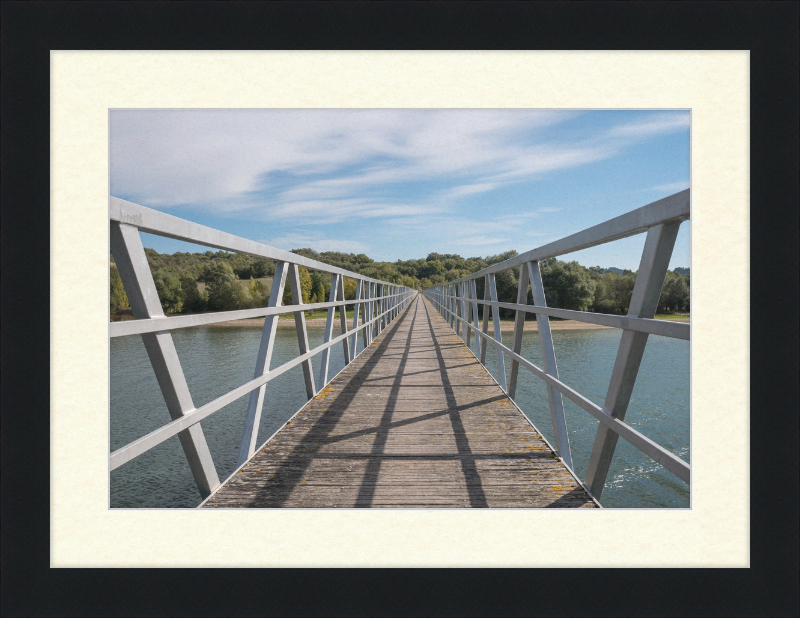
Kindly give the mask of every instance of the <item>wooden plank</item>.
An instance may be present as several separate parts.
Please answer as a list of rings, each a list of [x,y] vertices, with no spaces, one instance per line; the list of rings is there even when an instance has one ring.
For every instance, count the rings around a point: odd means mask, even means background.
[[[403,314],[383,329],[372,344],[303,408],[202,506],[208,508],[458,508],[473,507],[528,508],[598,507],[585,490],[429,302],[419,295]]]

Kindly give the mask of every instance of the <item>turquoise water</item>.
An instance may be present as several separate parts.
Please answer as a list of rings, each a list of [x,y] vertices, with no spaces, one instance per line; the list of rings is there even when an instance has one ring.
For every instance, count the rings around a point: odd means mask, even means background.
[[[685,460],[689,460],[689,342],[650,336],[625,422]],[[198,408],[251,379],[262,329],[250,327],[208,326],[173,331],[173,337],[195,404]],[[110,343],[110,446],[111,452],[163,425],[170,420],[140,336],[113,338]],[[201,500],[176,436],[110,473],[110,506],[117,508],[193,508]],[[620,439],[601,501],[604,507],[689,507],[688,487],[626,442]],[[552,331],[561,380],[594,402],[602,406],[622,331],[610,330]],[[235,469],[248,399],[246,395],[201,422],[220,480],[227,478]],[[306,402],[302,368],[298,366],[268,383],[257,444],[261,445]],[[552,430],[547,395],[542,381],[520,368],[516,403],[552,444]],[[580,478],[584,477],[598,421],[566,399],[565,408],[575,470]],[[298,345],[294,329],[278,329],[271,368],[297,357]],[[522,355],[541,367],[538,333],[524,333]],[[332,347],[330,377],[345,367],[341,345]],[[323,343],[323,329],[308,328],[309,342],[312,348]],[[487,351],[487,366],[496,378],[496,360],[493,349]],[[320,360],[318,354],[312,361],[316,380]]]

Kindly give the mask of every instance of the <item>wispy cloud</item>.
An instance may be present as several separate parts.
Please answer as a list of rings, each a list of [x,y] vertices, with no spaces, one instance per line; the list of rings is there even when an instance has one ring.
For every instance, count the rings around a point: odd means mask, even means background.
[[[688,180],[678,182],[665,184],[652,187],[645,190],[650,191],[666,191],[675,192],[683,190],[689,188],[690,184]]]
[[[331,238],[323,235],[305,232],[300,231],[286,234],[273,238],[262,240],[264,244],[286,250],[305,248],[311,248],[319,252],[330,251],[338,251],[348,253],[362,253],[368,250],[369,246],[362,242],[354,240]]]
[[[610,129],[606,132],[606,136],[611,137],[632,137],[636,138],[665,133],[688,128],[690,123],[690,116],[687,114],[662,114],[642,120],[616,126]]]
[[[373,218],[417,218],[448,214],[463,200],[488,196],[513,184],[539,178],[550,173],[608,159],[633,142],[654,135],[687,128],[689,114],[657,114],[611,127],[588,129],[569,142],[554,137],[553,128],[580,116],[581,112],[505,110],[213,110],[114,110],[111,114],[111,192],[115,195],[161,209],[177,206],[200,208],[216,213],[243,214],[255,220],[290,220],[318,224]],[[540,213],[557,212],[560,208],[533,208]]]

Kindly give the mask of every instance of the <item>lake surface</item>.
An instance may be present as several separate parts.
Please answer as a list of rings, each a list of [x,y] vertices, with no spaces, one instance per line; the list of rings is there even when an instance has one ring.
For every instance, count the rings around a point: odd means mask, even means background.
[[[689,400],[690,369],[689,342],[650,335],[625,421],[638,431],[689,462],[690,429]],[[251,379],[262,330],[254,327],[206,326],[175,330],[172,334],[196,407],[205,404]],[[140,336],[112,338],[110,342],[110,450],[119,448],[169,422],[169,416]],[[116,508],[194,508],[201,500],[178,439],[177,435],[110,473],[110,506]],[[647,508],[689,508],[689,487],[620,438],[601,501],[604,507]],[[603,405],[621,334],[618,329],[552,331],[561,380],[598,405]],[[235,470],[248,399],[246,395],[201,422],[221,482]],[[256,446],[262,446],[306,401],[302,370],[299,365],[268,383]],[[520,367],[517,391],[517,404],[552,445],[553,433],[545,383]],[[599,422],[565,398],[564,403],[575,471],[583,480]],[[294,328],[279,328],[271,365],[273,369],[299,355]],[[538,333],[524,333],[522,355],[542,367]],[[330,378],[345,366],[341,344],[331,348]],[[309,344],[313,348],[323,343],[323,328],[308,328]],[[497,377],[494,349],[487,350],[487,368]],[[312,361],[316,381],[318,377],[319,354]],[[504,335],[504,343],[510,341],[510,333]]]

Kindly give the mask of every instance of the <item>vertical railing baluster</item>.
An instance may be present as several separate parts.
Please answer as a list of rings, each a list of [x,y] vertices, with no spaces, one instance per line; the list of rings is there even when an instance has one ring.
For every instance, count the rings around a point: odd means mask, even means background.
[[[376,313],[378,317],[377,324],[376,338],[383,331],[384,327],[384,316],[382,315],[385,303],[385,298],[386,288],[385,284],[376,284],[376,287],[379,287],[379,299],[377,303],[377,309]]]
[[[491,311],[491,307],[483,303],[482,308],[483,317],[482,322],[482,331],[484,334],[488,334],[488,326],[489,314]],[[486,357],[488,345],[488,341],[486,338],[482,338],[482,346],[480,352],[480,361],[482,365],[486,366]],[[485,275],[484,280],[484,301],[489,300],[490,294],[489,275]]]
[[[449,306],[449,312],[448,316],[450,325],[454,331],[456,327],[455,314],[455,295],[454,284],[448,284]]]
[[[354,333],[352,340],[352,359],[355,359],[357,355],[357,347],[358,333],[356,329],[358,328],[359,314],[361,310],[361,298],[363,294],[363,281],[360,279],[357,280],[357,287],[355,295],[353,326]],[[362,337],[365,341],[365,336],[363,333]]]
[[[573,469],[568,431],[561,392],[547,384],[547,390],[555,441],[554,447],[569,468]],[[559,375],[549,320],[549,316],[537,312],[536,317],[545,372],[559,380]],[[534,305],[543,307],[547,306],[541,272],[538,261],[527,262],[527,269],[531,283]]]
[[[461,324],[459,320],[459,309],[460,301],[458,293],[458,284],[451,284],[453,296],[453,328],[457,336],[460,336],[460,330]]]
[[[472,304],[471,303],[471,295],[470,293],[469,280],[461,283],[464,294],[463,293],[464,301],[464,317],[465,321],[464,328],[464,340],[465,344],[468,348],[470,347],[471,339],[470,317]]]
[[[480,329],[477,290],[476,280],[472,278],[469,282],[470,288],[470,295],[473,300],[473,318],[475,329]],[[476,333],[475,337],[476,345],[476,356],[480,358],[482,357],[482,351],[485,341]]]
[[[642,255],[627,316],[653,319],[656,310],[680,224],[676,221],[657,225],[648,230]],[[648,338],[648,333],[623,330],[603,409],[608,414],[622,421],[625,416]],[[619,435],[599,423],[587,469],[585,483],[597,500],[601,496]]]
[[[266,388],[265,384],[250,392],[247,412],[244,425],[237,466],[241,466],[253,455],[257,441],[258,432]],[[273,351],[279,315],[269,315],[265,317],[254,373],[254,379],[262,376],[268,372]],[[288,264],[279,260],[276,265],[272,286],[267,306],[271,308],[281,306],[288,272]]]
[[[111,250],[135,319],[165,318],[137,227],[112,221],[110,225]],[[141,334],[147,353],[172,420],[176,420],[195,408],[170,331]],[[200,494],[204,500],[219,484],[218,475],[201,426],[198,423],[177,434]]]
[[[341,334],[345,336],[348,332],[346,310],[348,305],[340,305],[339,310]],[[350,347],[350,337],[348,335],[342,340],[345,366],[349,364],[353,357]],[[337,286],[339,301],[345,302],[344,276],[339,276]]]
[[[319,385],[320,389],[324,388],[327,383],[327,377],[329,368],[330,346],[322,351],[320,360],[319,377]],[[332,339],[335,308],[329,306],[327,314],[324,338],[323,343],[327,344]],[[329,296],[329,302],[335,302],[338,288],[339,280],[341,276],[334,273],[331,277],[331,288]]]
[[[299,347],[301,356],[309,351],[309,346],[304,311],[301,309],[294,312],[295,322]],[[299,267],[295,264],[290,264],[288,277],[290,284],[293,305],[303,306],[302,292],[299,273]],[[303,370],[304,380],[308,399],[313,398],[316,394],[311,359],[309,358],[301,363]]]
[[[511,348],[514,353],[519,354],[521,350],[521,346],[523,335],[526,311],[517,309],[515,315],[515,319],[513,339]],[[517,304],[527,304],[527,291],[529,283],[529,274],[528,269],[525,265],[521,265],[520,270],[517,299]],[[508,394],[513,400],[515,397],[519,366],[518,361],[512,359],[510,369]]]
[[[495,346],[496,350],[497,360],[498,381],[502,389],[507,392],[507,387],[504,360],[504,354],[500,348]],[[492,307],[492,313],[494,328],[494,338],[498,343],[502,343],[502,339],[499,308],[494,304]],[[498,302],[496,287],[495,274],[488,274],[488,279],[490,294],[491,302]]]
[[[371,341],[370,336],[371,324],[369,320],[369,315],[371,291],[371,284],[365,280],[364,285],[364,302],[362,306],[362,319],[364,327],[363,330],[363,344],[365,349],[370,345]]]

